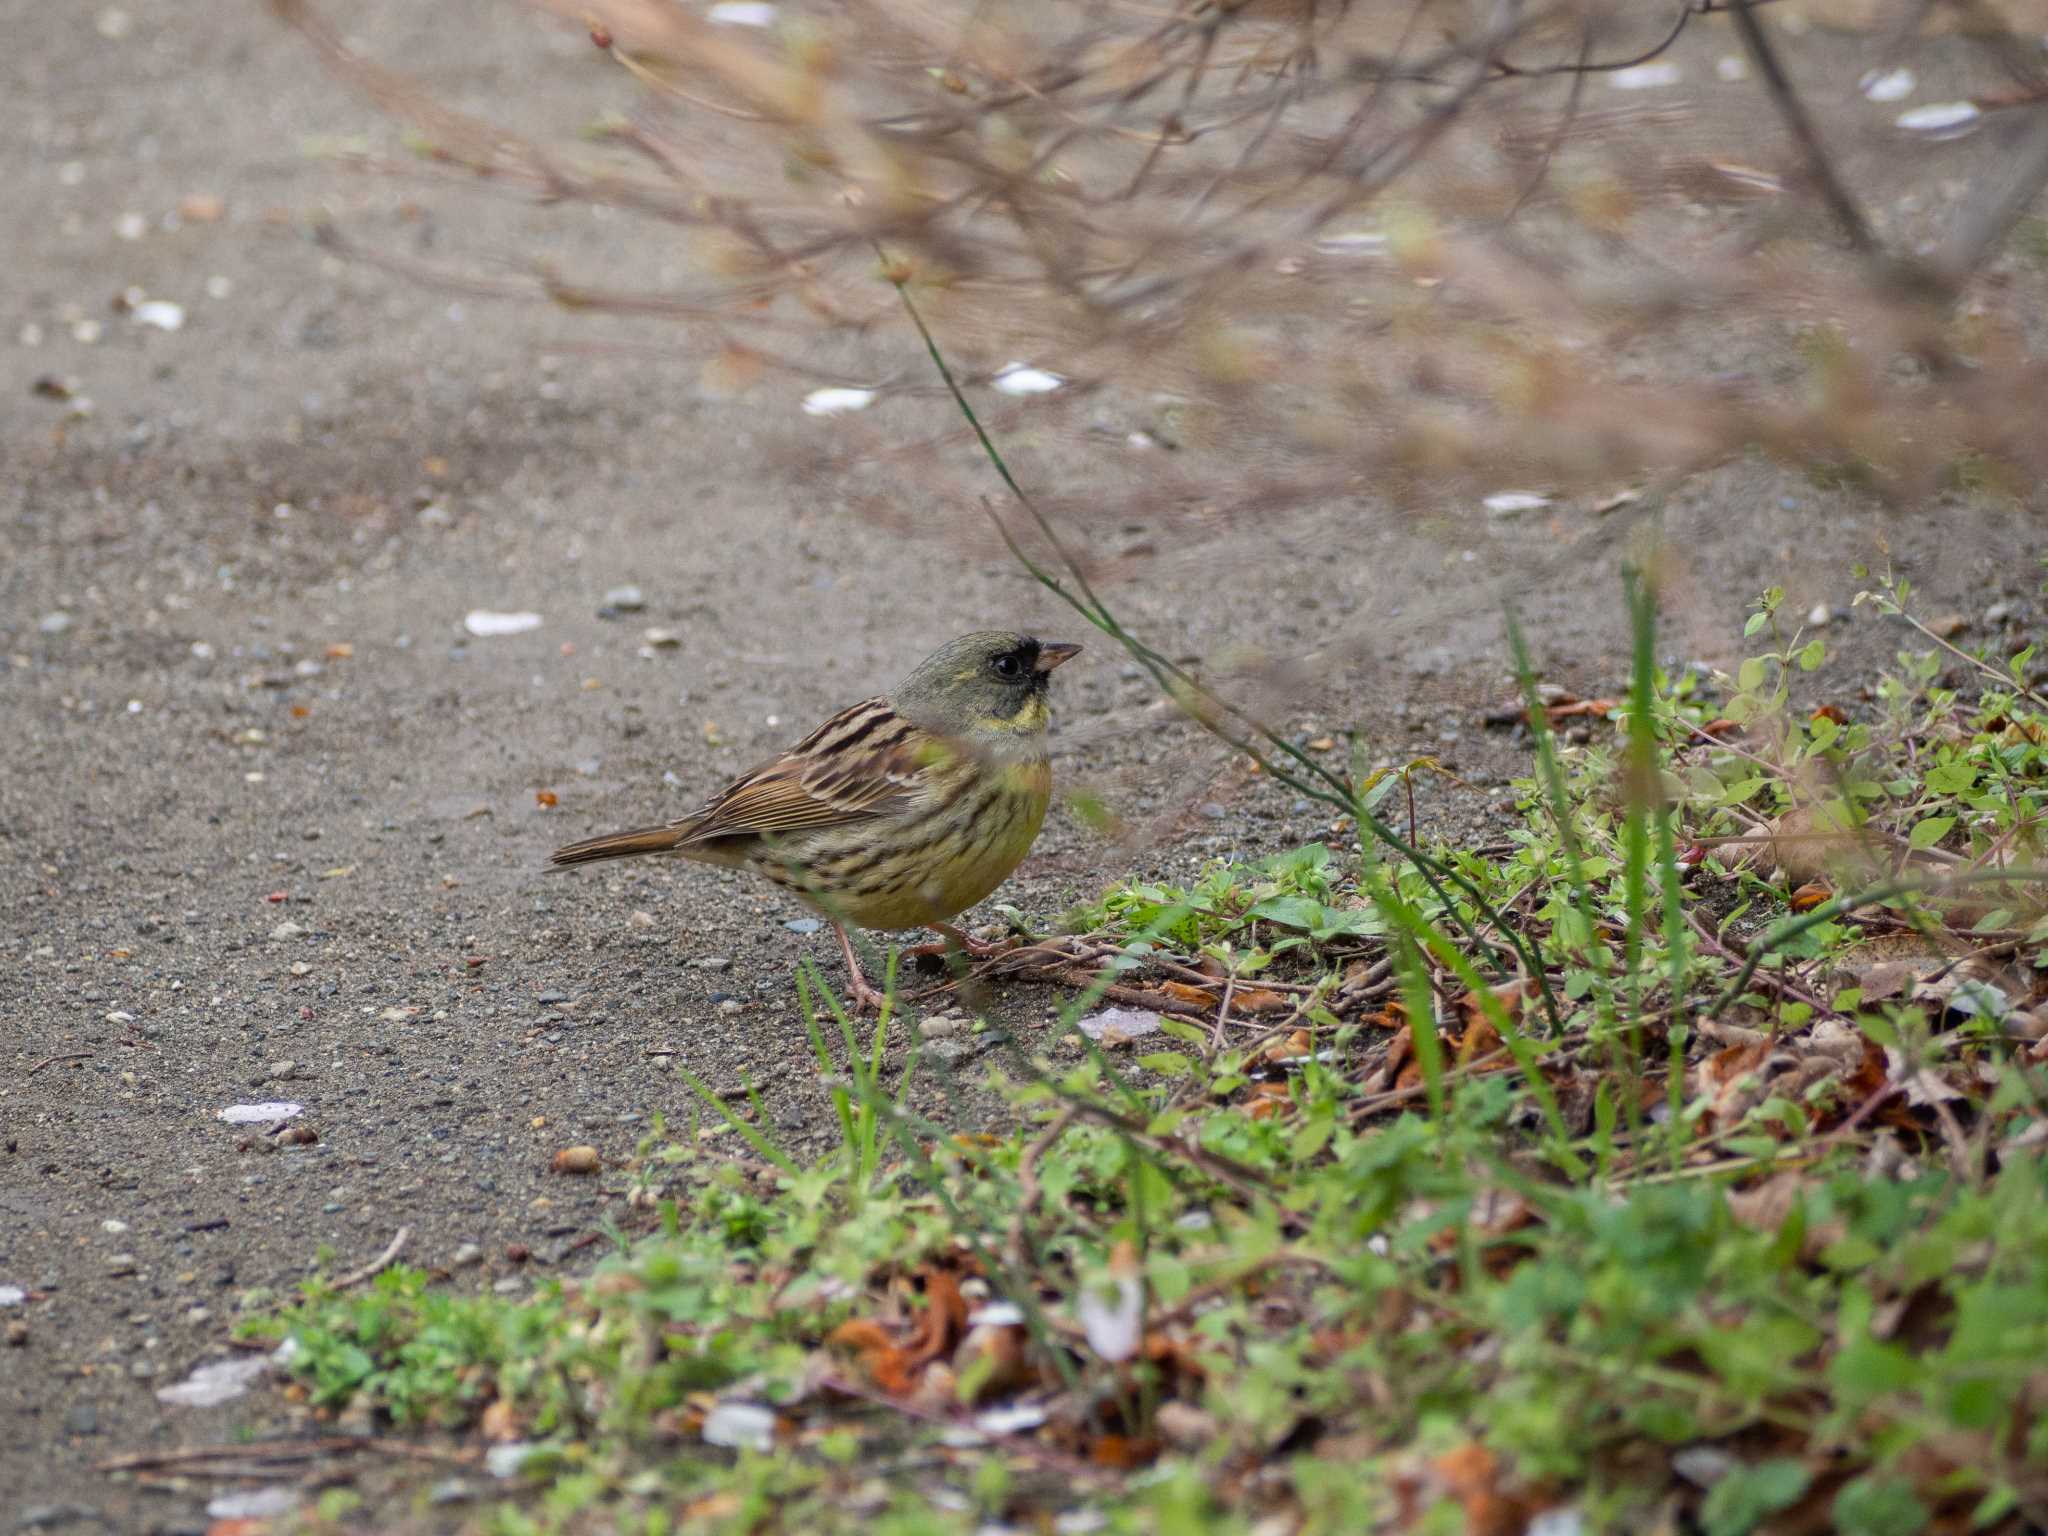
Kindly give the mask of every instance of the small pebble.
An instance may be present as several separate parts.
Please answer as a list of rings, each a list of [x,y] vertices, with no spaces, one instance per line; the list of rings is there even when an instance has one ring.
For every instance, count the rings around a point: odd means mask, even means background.
[[[824,925],[821,919],[810,917],[803,917],[784,921],[783,925],[788,931],[806,935],[818,932]]]
[[[465,1242],[456,1249],[450,1260],[451,1267],[459,1268],[472,1266],[481,1263],[484,1255],[481,1246],[472,1242]]]
[[[693,967],[714,971],[726,971],[733,965],[732,958],[725,956],[705,956],[697,958],[690,962]]]
[[[742,1011],[742,1004],[737,1000],[728,998],[718,1004],[720,1014],[728,1015],[736,1015]]]
[[[2010,603],[2001,601],[1993,604],[1986,609],[1984,616],[1984,622],[1987,627],[1996,627],[2003,624],[2011,617],[2013,607]]]
[[[1807,623],[1809,627],[1819,628],[1824,627],[1831,622],[1833,615],[1832,609],[1827,604],[1819,604],[1812,608],[1807,616]]]
[[[275,941],[286,941],[302,937],[306,931],[302,926],[293,921],[287,920],[276,925],[270,932],[269,937]]]
[[[38,626],[40,632],[47,635],[60,635],[66,632],[72,627],[74,620],[71,614],[61,609],[44,615]]]
[[[30,1335],[28,1326],[23,1320],[15,1319],[10,1321],[5,1325],[4,1336],[6,1346],[16,1348],[25,1347],[29,1340]]]
[[[597,1148],[586,1145],[563,1148],[555,1154],[553,1161],[554,1170],[561,1174],[585,1175],[597,1172],[601,1166],[601,1158]]]
[[[1219,821],[1225,819],[1227,815],[1226,808],[1220,804],[1212,801],[1202,803],[1199,808],[1199,814],[1205,818],[1214,821]]]
[[[607,591],[603,598],[603,608],[620,613],[638,613],[647,606],[641,589],[633,585],[623,585]]]
[[[267,1072],[268,1078],[272,1080],[281,1080],[291,1078],[297,1071],[297,1063],[290,1059],[282,1059],[270,1065]]]

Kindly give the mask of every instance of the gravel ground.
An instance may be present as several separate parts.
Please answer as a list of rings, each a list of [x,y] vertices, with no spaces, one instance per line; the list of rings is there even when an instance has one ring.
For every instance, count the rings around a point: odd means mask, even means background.
[[[676,1063],[723,1089],[759,1082],[776,1132],[802,1150],[833,1134],[793,1006],[792,966],[807,954],[837,975],[833,944],[776,892],[681,863],[543,876],[546,851],[569,838],[671,814],[963,630],[998,623],[1076,639],[1074,622],[1007,567],[964,558],[908,473],[893,487],[905,513],[889,530],[844,514],[828,438],[782,385],[742,403],[703,398],[692,361],[549,354],[573,322],[510,306],[466,305],[321,256],[293,227],[316,204],[404,226],[401,191],[312,177],[295,151],[305,136],[357,132],[367,117],[252,7],[223,0],[136,0],[120,12],[60,7],[0,67],[0,182],[10,189],[0,321],[0,519],[0,938],[0,1298],[0,1529],[202,1530],[204,1485],[112,1482],[91,1464],[136,1448],[203,1442],[281,1422],[264,1391],[212,1409],[165,1406],[154,1393],[225,1353],[236,1314],[303,1278],[324,1248],[348,1268],[410,1228],[406,1258],[513,1291],[578,1260],[601,1218],[631,1221],[614,1182],[551,1174],[552,1153],[577,1142],[622,1159],[657,1115],[688,1110]],[[1516,746],[1480,723],[1506,681],[1495,594],[1556,538],[1532,521],[1444,531],[1350,506],[1177,542],[1114,595],[1137,625],[1194,655],[1251,634],[1311,649],[1323,633],[1374,637],[1369,664],[1327,672],[1289,727],[1361,726],[1378,756],[1449,760],[1471,788],[1426,787],[1423,830],[1486,837]],[[2028,523],[1993,508],[1887,513],[1756,465],[1733,465],[1690,484],[1665,515],[1683,566],[1671,642],[1690,657],[1728,662],[1740,607],[1769,580],[1840,612],[1882,535],[1935,611],[2036,623]],[[1219,852],[1264,853],[1319,833],[1320,820],[1157,711],[1137,677],[1099,646],[1059,676],[1058,772],[1127,817],[1131,839],[1106,845],[1061,810],[1004,899],[1043,919],[1124,871],[1186,871]],[[479,6],[472,25],[436,25],[393,1],[354,9],[352,24],[464,96],[520,81],[535,121],[574,124],[611,85],[517,6]],[[1550,675],[1585,692],[1614,690],[1623,673],[1614,548],[1598,546],[1521,599]],[[293,1100],[318,1140],[285,1147],[219,1109]],[[1058,999],[1022,986],[995,995],[993,1018],[1029,1042]],[[966,1050],[922,1106],[936,1114],[986,1113]],[[1877,620],[1844,617],[1835,630],[1864,670],[1901,641]],[[183,306],[183,327],[160,331],[110,304],[128,288]],[[472,609],[539,613],[531,632],[479,639],[462,626]],[[477,215],[505,245],[550,227],[535,209]]]

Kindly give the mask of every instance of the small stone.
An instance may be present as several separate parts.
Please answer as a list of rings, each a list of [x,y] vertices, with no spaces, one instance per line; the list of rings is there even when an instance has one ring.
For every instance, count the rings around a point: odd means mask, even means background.
[[[629,914],[628,925],[635,928],[650,929],[656,926],[656,920],[652,914],[644,910],[636,909]]]
[[[737,999],[727,998],[718,1004],[718,1011],[724,1015],[738,1015],[742,1010],[742,1005]]]
[[[645,609],[646,603],[641,589],[633,585],[623,585],[609,590],[604,595],[600,617],[609,617],[613,614],[636,613]]]
[[[27,1323],[19,1319],[14,1319],[6,1323],[4,1331],[4,1338],[6,1346],[16,1348],[25,1347],[29,1341],[30,1333]]]
[[[1205,818],[1214,821],[1220,821],[1226,818],[1227,814],[1226,808],[1219,803],[1211,801],[1202,803],[1199,807],[1199,814]]]
[[[516,1277],[507,1277],[494,1282],[492,1289],[495,1293],[503,1295],[515,1294],[524,1288],[524,1282]]]
[[[705,956],[694,959],[690,963],[693,967],[714,971],[724,971],[730,969],[733,963],[731,958],[726,956]]]
[[[1983,622],[1988,627],[1997,627],[2003,624],[2011,617],[2013,607],[2010,603],[2002,601],[1991,605],[1986,609]]]
[[[966,1021],[956,1016],[942,1014],[925,1019],[920,1024],[919,1032],[926,1040],[939,1039],[957,1034],[968,1027]]]
[[[108,1256],[105,1262],[106,1271],[110,1277],[119,1277],[135,1274],[137,1260],[134,1255],[129,1253],[118,1253]]]
[[[294,961],[289,968],[289,974],[298,977],[302,977],[310,973],[312,967],[305,961]]]
[[[98,1428],[96,1406],[88,1401],[80,1401],[73,1404],[66,1414],[64,1422],[66,1433],[81,1436],[96,1435]]]
[[[554,1006],[566,1003],[570,1000],[568,994],[562,992],[549,990],[544,991],[537,996],[536,1003],[541,1006]]]
[[[282,1059],[270,1065],[267,1071],[267,1077],[271,1080],[281,1080],[288,1079],[296,1074],[298,1067],[297,1063],[290,1059]]]
[[[1830,623],[1833,617],[1832,609],[1826,604],[1818,604],[1809,611],[1806,622],[1809,627],[1818,628],[1824,627]]]
[[[302,926],[291,920],[286,920],[276,925],[270,932],[269,936],[272,941],[287,941],[303,937],[306,931]]]
[[[102,1231],[110,1235],[118,1235],[128,1231],[130,1226],[124,1221],[113,1218],[102,1220],[101,1227]]]
[[[40,632],[47,635],[60,635],[68,631],[74,623],[73,617],[68,611],[56,610],[43,616],[38,626]]]
[[[783,926],[789,931],[803,935],[814,934],[824,926],[822,920],[812,917],[803,917],[784,921]]]
[[[473,1266],[481,1263],[484,1256],[482,1248],[474,1242],[465,1242],[456,1249],[450,1260],[451,1267],[460,1268]]]
[[[681,637],[677,632],[665,628],[653,627],[643,631],[643,639],[648,646],[657,649],[675,649],[681,646]]]
[[[436,1484],[429,1490],[428,1499],[430,1505],[439,1506],[467,1502],[475,1495],[469,1485],[459,1478],[451,1478]]]
[[[1937,637],[1943,639],[1951,639],[1968,628],[1969,622],[1965,616],[1959,613],[1943,614],[1929,621],[1927,628]]]
[[[574,1175],[586,1175],[598,1172],[601,1167],[601,1156],[594,1146],[582,1145],[560,1149],[553,1158],[553,1169],[558,1173]]]

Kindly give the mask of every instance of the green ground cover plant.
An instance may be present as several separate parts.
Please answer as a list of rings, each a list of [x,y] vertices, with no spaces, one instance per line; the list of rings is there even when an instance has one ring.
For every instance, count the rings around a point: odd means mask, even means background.
[[[1834,702],[1824,640],[1792,629],[1769,592],[1746,623],[1754,654],[1727,677],[1658,664],[1653,566],[1626,584],[1637,640],[1628,686],[1615,700],[1561,701],[1520,658],[1530,767],[1502,844],[1409,856],[1370,835],[1398,775],[1342,777],[1353,833],[1256,862],[1216,863],[1187,885],[1127,881],[979,967],[991,977],[1057,959],[1089,974],[1046,1039],[996,1043],[984,1061],[1013,1118],[971,1133],[918,1118],[902,1088],[923,1064],[916,1004],[859,1022],[808,972],[797,986],[843,1144],[815,1165],[791,1157],[752,1108],[699,1091],[691,1120],[656,1127],[620,1179],[652,1223],[581,1279],[548,1282],[529,1297],[459,1296],[402,1267],[353,1292],[319,1282],[256,1331],[286,1340],[306,1410],[496,1449],[493,1531],[869,1529],[891,1531],[1813,1530],[2020,1530],[2048,1519],[2048,1123],[2043,1033],[2048,921],[2040,859],[2048,781],[2048,707],[2029,683],[2031,658],[1962,651],[1912,618],[1910,590],[1878,577],[1864,595],[1909,641],[1867,697]],[[1591,724],[1583,744],[1558,739],[1553,707]]]

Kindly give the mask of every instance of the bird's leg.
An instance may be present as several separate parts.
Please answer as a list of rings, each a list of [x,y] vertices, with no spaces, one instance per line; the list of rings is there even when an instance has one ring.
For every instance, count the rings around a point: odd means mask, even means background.
[[[849,992],[856,1010],[871,1010],[880,1013],[887,1000],[883,994],[875,990],[865,977],[845,926],[835,921],[833,925],[839,939],[848,975]]]

